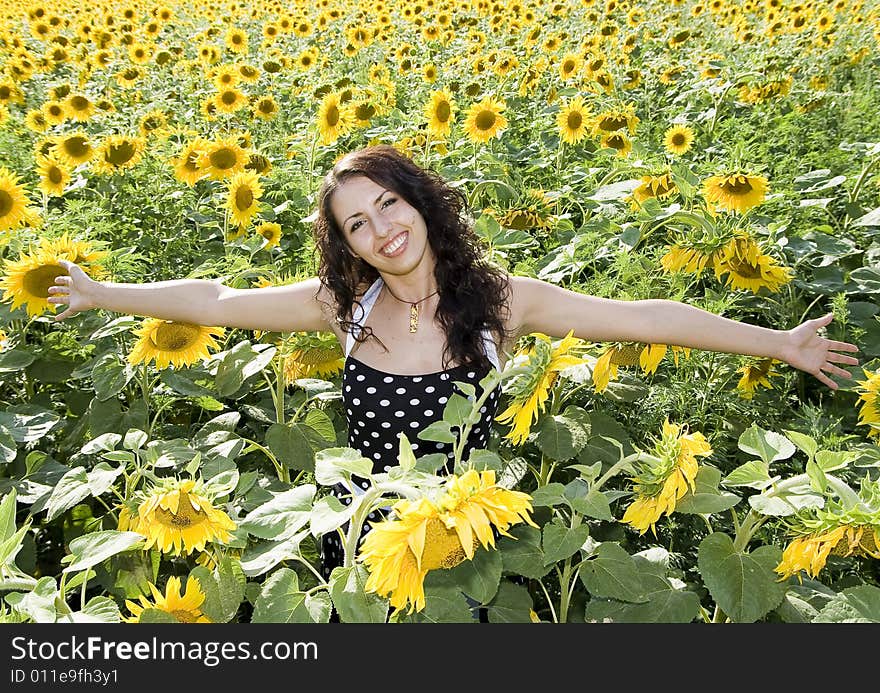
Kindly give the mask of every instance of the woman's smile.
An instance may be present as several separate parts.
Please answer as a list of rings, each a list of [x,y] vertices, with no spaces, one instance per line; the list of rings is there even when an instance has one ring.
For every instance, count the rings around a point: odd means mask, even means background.
[[[401,254],[406,250],[409,233],[407,230],[394,236],[391,241],[382,246],[379,252],[386,257],[395,257]]]

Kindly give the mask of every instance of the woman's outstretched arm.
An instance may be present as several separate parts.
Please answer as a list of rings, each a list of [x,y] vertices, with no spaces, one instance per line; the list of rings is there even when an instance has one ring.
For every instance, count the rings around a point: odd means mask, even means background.
[[[131,315],[138,315],[202,325],[280,332],[307,331],[331,331],[321,303],[316,299],[320,287],[319,280],[315,278],[288,285],[255,289],[235,289],[214,281],[198,279],[184,279],[134,284],[93,281],[76,263],[63,260],[58,262],[69,272],[56,278],[55,285],[49,288],[49,302],[68,306],[64,311],[55,316],[55,321],[64,320],[78,312],[98,308]]]
[[[858,348],[853,344],[825,339],[817,334],[817,330],[831,322],[831,314],[805,322],[789,330],[776,330],[728,319],[681,302],[660,299],[625,301],[601,298],[578,293],[532,278],[512,277],[511,324],[518,325],[520,333],[539,332],[558,337],[574,330],[574,336],[591,341],[628,341],[681,346],[704,350],[774,358],[813,375],[828,387],[836,390],[838,386],[828,375],[851,378],[851,374],[835,364],[858,365],[858,359],[835,352],[857,352]]]

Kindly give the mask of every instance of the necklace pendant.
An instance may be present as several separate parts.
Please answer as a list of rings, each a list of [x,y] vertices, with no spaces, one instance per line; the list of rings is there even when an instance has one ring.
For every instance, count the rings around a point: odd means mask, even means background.
[[[417,304],[411,304],[410,319],[410,327],[409,329],[410,333],[416,333],[418,327],[419,313],[418,309]]]

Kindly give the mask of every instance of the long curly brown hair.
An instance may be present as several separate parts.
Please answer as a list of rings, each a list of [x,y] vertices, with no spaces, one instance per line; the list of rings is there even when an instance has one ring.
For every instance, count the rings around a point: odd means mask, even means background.
[[[508,276],[503,270],[487,262],[481,240],[472,229],[467,199],[463,193],[447,184],[439,174],[419,166],[391,145],[376,145],[352,152],[341,159],[325,177],[318,198],[318,216],[313,228],[318,259],[318,274],[322,284],[334,297],[336,317],[341,328],[349,332],[354,325],[351,312],[359,294],[380,275],[375,268],[349,252],[343,233],[331,211],[331,200],[340,185],[352,177],[363,176],[400,196],[420,213],[426,224],[428,242],[436,259],[434,274],[437,283],[439,300],[436,316],[446,336],[443,359],[444,368],[455,362],[488,366],[482,335],[486,329],[502,340],[508,336],[504,321],[508,315],[510,288]],[[360,343],[372,337],[381,343],[368,326],[363,331],[355,331],[355,339]]]

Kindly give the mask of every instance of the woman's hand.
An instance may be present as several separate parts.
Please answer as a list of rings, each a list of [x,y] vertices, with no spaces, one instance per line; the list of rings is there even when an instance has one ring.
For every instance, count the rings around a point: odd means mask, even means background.
[[[66,270],[68,274],[56,276],[55,285],[48,287],[48,302],[54,304],[67,304],[67,309],[54,317],[54,321],[60,321],[79,312],[96,308],[97,304],[93,297],[95,288],[100,284],[93,280],[76,264],[67,260],[59,260],[58,264]]]
[[[819,329],[829,324],[833,318],[833,314],[829,313],[819,318],[806,321],[787,332],[788,342],[780,356],[781,359],[790,365],[811,374],[831,389],[838,389],[838,385],[828,375],[832,375],[850,379],[852,375],[847,371],[833,364],[859,365],[858,359],[834,352],[839,351],[858,352],[858,348],[853,344],[825,339],[816,333]]]

